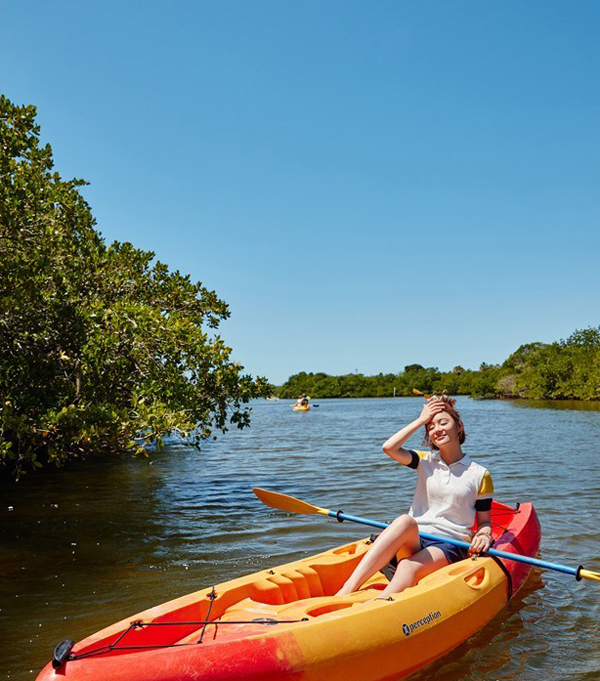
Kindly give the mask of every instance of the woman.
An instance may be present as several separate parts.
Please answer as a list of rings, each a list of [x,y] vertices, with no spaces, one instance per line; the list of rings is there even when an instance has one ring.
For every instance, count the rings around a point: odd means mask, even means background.
[[[488,550],[493,543],[491,531],[491,509],[493,485],[489,471],[463,454],[461,446],[465,439],[464,427],[459,414],[454,407],[455,401],[444,395],[433,397],[426,402],[419,417],[387,440],[383,446],[383,451],[398,462],[418,471],[417,486],[409,514],[401,516],[391,523],[377,538],[337,595],[344,595],[356,590],[370,577],[390,562],[397,567],[389,584],[381,593],[380,597],[399,592],[415,584],[426,575],[448,564],[465,558],[470,553],[478,553]],[[433,451],[417,451],[403,448],[403,444],[416,431],[425,425],[425,443]],[[425,540],[419,537],[419,531],[470,542],[469,551],[446,542]],[[409,556],[397,562],[396,554],[401,551]],[[473,535],[471,529],[477,518],[477,532]]]

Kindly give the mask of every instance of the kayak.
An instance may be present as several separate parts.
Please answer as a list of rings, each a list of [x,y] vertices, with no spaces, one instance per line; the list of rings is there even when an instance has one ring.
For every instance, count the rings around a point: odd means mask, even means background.
[[[310,410],[310,406],[303,406],[295,405],[293,408],[294,411],[303,412],[311,411]]]
[[[212,586],[129,617],[73,645],[71,640],[58,645],[54,660],[43,669],[36,681],[260,681],[378,681],[403,679],[434,661],[483,628],[502,609],[527,578],[531,566],[514,561],[486,556],[470,558],[447,566],[423,578],[418,584],[386,599],[376,598],[389,582],[378,572],[358,591],[346,596],[334,596],[369,547],[371,539],[361,539],[313,556]],[[495,549],[534,557],[538,551],[542,531],[532,504],[523,504],[514,509],[494,501],[492,508]]]

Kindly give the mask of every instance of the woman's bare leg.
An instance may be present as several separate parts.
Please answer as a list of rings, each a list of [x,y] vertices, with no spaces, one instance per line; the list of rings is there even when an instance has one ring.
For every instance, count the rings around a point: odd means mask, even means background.
[[[384,598],[391,594],[398,593],[409,587],[414,585],[422,578],[440,568],[448,564],[448,560],[440,548],[433,546],[421,550],[413,555],[400,561],[399,565],[393,578],[386,588],[382,591],[378,598]]]
[[[417,523],[411,516],[403,515],[395,520],[380,534],[351,575],[336,595],[346,595],[356,590],[369,578],[383,567],[402,547],[407,547],[412,554],[420,550],[420,543]]]

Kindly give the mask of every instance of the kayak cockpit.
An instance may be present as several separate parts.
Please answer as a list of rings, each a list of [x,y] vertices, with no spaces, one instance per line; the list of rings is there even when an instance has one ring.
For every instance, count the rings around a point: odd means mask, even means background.
[[[344,609],[364,600],[368,597],[354,594],[342,601],[335,594],[352,572],[371,542],[366,540],[347,545],[302,564],[262,572],[237,581],[235,587],[223,590],[212,589],[199,592],[197,600],[165,612],[146,611],[116,630],[112,627],[105,631],[107,635],[82,641],[71,654],[71,659],[78,659],[92,655],[116,655],[164,647],[252,636],[256,633],[264,633],[266,627],[276,624],[289,624]],[[387,583],[382,574],[378,573],[362,589],[382,590]],[[298,614],[299,603],[307,607]]]
[[[76,659],[93,655],[114,655],[127,654],[164,647],[222,642],[264,634],[270,626],[289,626],[323,617],[347,614],[348,609],[377,598],[377,593],[386,588],[388,582],[382,573],[376,573],[359,591],[344,597],[335,596],[368,549],[373,539],[364,539],[308,559],[261,572],[236,581],[230,588],[210,589],[199,593],[197,599],[183,606],[158,612],[151,610],[141,614],[117,631],[113,629],[108,636],[82,642],[74,652]]]

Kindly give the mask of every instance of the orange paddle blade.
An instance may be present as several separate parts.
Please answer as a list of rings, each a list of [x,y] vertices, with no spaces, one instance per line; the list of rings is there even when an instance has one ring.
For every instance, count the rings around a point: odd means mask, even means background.
[[[261,502],[270,507],[289,512],[301,514],[317,514],[328,515],[328,510],[315,506],[303,501],[287,495],[259,488],[253,488],[253,491]]]

